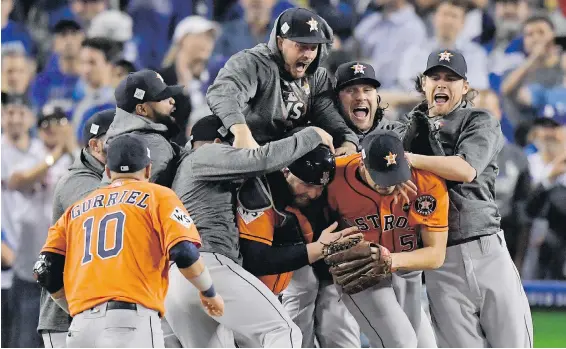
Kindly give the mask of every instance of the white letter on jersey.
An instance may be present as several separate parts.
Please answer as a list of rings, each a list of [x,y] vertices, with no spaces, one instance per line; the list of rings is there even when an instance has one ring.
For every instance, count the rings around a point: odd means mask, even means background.
[[[264,214],[264,212],[251,212],[247,211],[240,206],[237,206],[237,211],[240,216],[244,221],[247,224],[249,224]]]
[[[182,209],[178,207],[176,207],[172,213],[170,217],[171,218],[181,224],[187,228],[189,228],[193,222],[193,221],[189,215]]]

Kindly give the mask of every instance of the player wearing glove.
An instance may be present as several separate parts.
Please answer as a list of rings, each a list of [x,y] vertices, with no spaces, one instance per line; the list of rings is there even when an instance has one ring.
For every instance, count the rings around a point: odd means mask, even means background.
[[[364,239],[332,243],[324,249],[325,261],[331,265],[330,270],[336,283],[340,286],[344,294],[343,300],[373,347],[417,347],[417,334],[421,321],[421,270],[438,268],[444,262],[447,234],[448,196],[444,181],[431,173],[410,168],[405,158],[401,139],[393,131],[375,130],[363,139],[361,153],[337,159],[337,171],[335,179],[328,188],[328,199],[331,210],[336,213],[343,224],[357,226],[364,235]],[[409,194],[410,204],[395,204],[392,196],[396,185],[411,180],[416,184],[418,194]],[[407,286],[397,298],[392,284],[392,273],[407,280]]]

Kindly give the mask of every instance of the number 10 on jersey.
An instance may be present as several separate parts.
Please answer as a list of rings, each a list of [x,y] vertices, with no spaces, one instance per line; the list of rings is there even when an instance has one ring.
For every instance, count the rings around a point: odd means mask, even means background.
[[[91,244],[93,230],[97,235],[97,244],[95,252],[98,257],[102,259],[107,259],[117,256],[121,251],[123,247],[123,243],[125,220],[125,214],[120,211],[106,214],[100,221],[96,222],[94,217],[90,217],[83,223],[83,227],[85,235],[85,240],[84,253],[82,261],[82,265],[91,262],[93,257]],[[114,235],[114,246],[108,250],[106,247],[106,243],[109,233]],[[116,220],[113,231],[108,231],[108,223]]]

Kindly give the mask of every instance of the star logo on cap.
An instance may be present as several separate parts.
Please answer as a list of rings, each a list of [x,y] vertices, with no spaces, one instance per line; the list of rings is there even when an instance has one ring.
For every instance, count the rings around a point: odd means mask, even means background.
[[[318,21],[311,17],[310,21],[307,22],[307,23],[310,27],[310,31],[318,31]]]
[[[454,56],[453,55],[453,54],[447,51],[443,51],[445,52],[439,53],[439,61],[441,61],[445,60],[449,62],[450,62],[450,57]]]
[[[329,183],[330,175],[328,171],[323,172],[323,173],[322,177],[320,181],[321,185],[327,185]]]
[[[366,67],[363,65],[358,63],[354,65],[350,68],[354,70],[354,74],[365,74],[365,71],[364,71]]]
[[[165,83],[164,80],[160,74],[156,72],[157,78],[159,79],[164,83]]]
[[[384,159],[387,160],[387,167],[391,166],[389,165],[397,164],[396,161],[397,154],[394,154],[390,152],[389,151],[389,155],[385,156]]]

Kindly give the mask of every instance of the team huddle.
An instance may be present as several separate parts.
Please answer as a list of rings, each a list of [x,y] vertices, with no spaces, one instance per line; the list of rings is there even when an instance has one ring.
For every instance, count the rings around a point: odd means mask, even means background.
[[[117,107],[94,115],[83,129],[89,143],[56,188],[52,226],[33,272],[42,288],[39,328],[47,347],[359,347],[362,332],[373,347],[533,347],[532,321],[528,301],[506,246],[494,197],[497,156],[504,142],[498,120],[471,104],[466,61],[460,51],[444,49],[431,53],[419,81],[424,101],[397,121],[383,120],[377,93],[380,84],[370,64],[350,61],[338,67],[334,84],[320,64],[327,56],[333,33],[324,19],[307,9],[297,8],[284,11],[276,21],[269,42],[232,56],[207,92],[207,101],[213,113],[194,123],[189,141],[183,148],[170,140],[179,131],[171,115],[182,86],[167,86],[157,72],[144,70],[128,75],[115,90]],[[430,318],[422,305],[423,274],[430,306]]]

